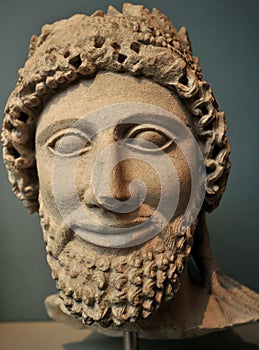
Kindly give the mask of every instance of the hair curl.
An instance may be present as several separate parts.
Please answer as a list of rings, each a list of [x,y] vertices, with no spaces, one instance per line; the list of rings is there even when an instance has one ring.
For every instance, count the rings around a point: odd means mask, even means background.
[[[2,130],[3,156],[14,193],[23,202],[30,212],[38,211],[38,180],[35,155],[35,127],[37,119],[47,100],[59,91],[67,87],[74,81],[91,78],[99,71],[126,72],[135,76],[141,75],[162,85],[178,95],[180,99],[192,115],[194,123],[194,133],[203,153],[207,172],[206,194],[204,204],[206,210],[210,211],[217,207],[225,189],[230,166],[229,156],[230,150],[226,134],[226,125],[224,113],[219,111],[217,103],[208,83],[203,80],[197,58],[192,56],[191,46],[185,26],[177,31],[167,17],[154,8],[151,12],[142,6],[124,3],[122,13],[110,6],[106,15],[100,10],[89,16],[82,14],[44,26],[39,37],[33,35],[30,45],[29,57],[23,68],[19,70],[19,79],[15,88],[7,102]]]

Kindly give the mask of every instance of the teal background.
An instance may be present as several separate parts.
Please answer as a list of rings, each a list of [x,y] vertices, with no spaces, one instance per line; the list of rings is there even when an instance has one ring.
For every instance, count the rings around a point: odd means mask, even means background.
[[[249,287],[259,292],[259,236],[258,167],[258,96],[259,76],[258,72],[259,54],[259,0],[196,0],[150,1],[139,1],[150,9],[155,6],[170,17],[177,29],[184,25],[188,27],[194,53],[199,57],[204,77],[211,85],[221,108],[227,114],[228,132],[232,150],[232,168],[226,192],[218,209],[208,216],[212,248],[218,264],[230,275]],[[55,284],[51,279],[45,256],[45,249],[37,215],[28,215],[27,211],[11,192],[5,169],[1,161],[0,168],[1,193],[0,210],[0,321],[44,320],[48,319],[42,302],[46,296],[56,292]],[[41,1],[23,0],[10,0],[0,2],[0,73],[1,79],[0,110],[3,111],[6,100],[17,80],[17,70],[22,66],[27,56],[29,41],[32,34],[39,34],[42,25],[78,13],[90,14],[99,8],[105,10],[110,3],[119,9],[124,1],[48,0]]]

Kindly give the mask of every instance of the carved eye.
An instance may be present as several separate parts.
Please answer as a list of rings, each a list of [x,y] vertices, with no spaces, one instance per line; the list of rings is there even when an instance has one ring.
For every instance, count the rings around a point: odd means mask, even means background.
[[[143,126],[144,125],[135,127],[128,132],[126,136],[129,139],[137,140],[136,144],[135,142],[130,142],[131,146],[141,150],[148,151],[152,151],[165,150],[174,143],[175,138],[164,130],[159,129],[154,126],[147,126],[149,125]]]
[[[74,129],[74,130],[70,129],[59,133],[53,136],[50,140],[48,144],[48,148],[56,155],[69,157],[78,155],[83,153],[89,150],[91,144],[91,140],[87,136],[87,135],[78,130]]]

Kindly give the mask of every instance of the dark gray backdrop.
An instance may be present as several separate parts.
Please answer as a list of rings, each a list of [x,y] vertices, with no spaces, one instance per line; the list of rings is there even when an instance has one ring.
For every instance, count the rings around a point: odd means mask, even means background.
[[[210,83],[221,107],[227,113],[228,133],[232,148],[232,168],[227,189],[219,209],[209,216],[210,237],[214,253],[218,262],[227,273],[253,289],[259,292],[259,278],[258,274],[259,260],[259,250],[258,160],[258,97],[259,76],[258,72],[259,56],[258,34],[259,30],[259,0],[199,0],[147,1],[139,1],[150,9],[155,6],[168,15],[178,29],[182,25],[187,25],[195,55],[199,56],[205,79]],[[43,320],[48,319],[43,304],[44,297],[56,291],[55,284],[50,277],[50,272],[45,259],[45,249],[37,214],[30,216],[22,205],[11,192],[4,167],[1,162],[0,167],[1,185],[0,224],[0,321],[31,320]],[[78,13],[91,13],[97,9],[105,9],[111,3],[120,10],[123,1],[49,0],[40,1],[30,0],[10,0],[0,2],[0,45],[1,89],[0,110],[3,111],[6,100],[17,80],[17,71],[23,64],[27,55],[29,40],[32,34],[39,34],[42,25]]]

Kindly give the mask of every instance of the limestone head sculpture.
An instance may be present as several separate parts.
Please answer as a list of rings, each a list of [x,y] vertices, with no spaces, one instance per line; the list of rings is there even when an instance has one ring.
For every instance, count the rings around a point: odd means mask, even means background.
[[[197,57],[193,57],[186,27],[177,31],[167,17],[155,9],[151,12],[142,6],[125,3],[121,13],[110,6],[106,15],[100,10],[89,16],[79,15],[44,26],[39,37],[32,36],[28,60],[19,72],[19,80],[6,105],[2,134],[4,149],[4,159],[13,191],[30,212],[39,212],[52,277],[57,281],[58,295],[47,298],[46,303],[49,314],[56,319],[86,327],[91,326],[109,334],[125,330],[138,330],[143,337],[156,338],[183,338],[259,320],[259,299],[258,295],[225,275],[214,261],[211,253],[206,222],[206,212],[210,212],[218,206],[225,188],[230,168],[228,140],[226,136],[226,122],[208,83],[203,79]]]

